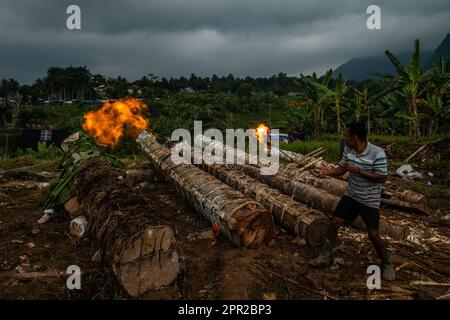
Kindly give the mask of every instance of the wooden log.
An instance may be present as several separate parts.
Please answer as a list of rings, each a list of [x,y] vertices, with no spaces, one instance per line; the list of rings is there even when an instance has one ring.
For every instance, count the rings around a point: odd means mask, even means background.
[[[69,215],[71,219],[73,219],[81,215],[80,208],[80,206],[78,202],[76,197],[72,197],[71,199],[64,204],[64,208],[67,212]]]
[[[279,172],[287,177],[299,182],[307,184],[326,191],[331,194],[339,197],[343,196],[346,190],[347,186],[347,182],[342,180],[327,176],[317,177],[308,170],[300,171],[302,168],[294,164],[287,164],[289,165],[280,166]]]
[[[426,144],[420,147],[414,152],[406,159],[405,160],[403,163],[404,164],[406,164],[413,158],[423,150],[428,147],[427,146]]]
[[[59,277],[66,276],[66,272],[57,271],[35,272],[25,272],[21,273],[16,271],[7,271],[5,272],[0,272],[0,278],[13,279],[21,281],[29,281],[40,278]]]
[[[213,164],[209,165],[204,162],[199,166],[205,171],[211,174],[223,182],[260,203],[273,215],[275,221],[287,230],[293,233],[304,237],[309,245],[313,247],[320,246],[322,237],[327,227],[329,219],[320,211],[309,208],[303,204],[296,201],[290,197],[249,176],[242,172],[225,165]],[[194,152],[193,155],[201,158],[201,154]]]
[[[309,164],[312,164],[316,168],[320,168],[322,165],[332,167],[336,167],[336,166],[326,161],[321,158],[319,159],[315,157],[303,155],[299,153],[294,152],[280,149],[273,147],[271,149],[271,154],[274,155],[278,153],[279,158],[286,161],[290,162],[294,164],[299,168]]]
[[[200,148],[203,150],[222,150],[223,154],[223,157],[219,157],[219,159],[224,159],[228,154],[230,158],[233,154],[234,163],[245,164],[260,164],[259,157],[256,155],[252,155],[245,152],[245,150],[237,149],[231,146],[226,145],[220,142],[221,141],[214,140],[206,136],[202,135],[197,135],[194,140],[194,147],[199,149]]]
[[[381,206],[403,211],[417,213],[423,215],[430,215],[432,211],[426,204],[426,197],[411,190],[395,190],[393,184],[387,184],[388,189],[382,189]],[[344,195],[347,188],[347,182],[342,180],[327,176],[321,177],[317,177],[310,172],[295,164],[290,164],[279,167],[279,172],[289,178],[302,183],[307,184],[326,191],[331,194],[340,197]],[[406,199],[411,200],[413,201],[407,201]]]
[[[322,155],[326,152],[326,149],[322,147],[319,148],[310,152],[305,155],[305,156],[314,157],[318,157]]]
[[[193,165],[185,163],[175,163],[172,158],[172,154],[170,150],[160,145],[156,140],[154,136],[147,132],[143,132],[137,139],[138,145],[147,155],[155,167],[163,173],[168,181],[174,185],[180,194],[200,213],[212,223],[218,225],[225,236],[236,245],[244,247],[258,247],[269,242],[273,236],[273,223],[271,215],[262,205],[230,187]]]
[[[340,198],[325,191],[289,178],[281,174],[271,175],[261,175],[258,167],[247,165],[233,165],[233,167],[262,182],[267,184],[273,188],[277,189],[296,200],[324,213],[328,216],[332,216],[336,207],[340,200]],[[393,240],[405,240],[409,233],[409,228],[406,226],[393,225],[392,222],[380,216],[380,233],[390,236]],[[365,224],[359,216],[352,225],[361,230],[365,230]]]
[[[291,196],[296,200],[324,213],[329,216],[333,213],[339,200],[340,199],[322,190],[294,180],[287,177],[281,174],[269,175],[262,175],[259,168],[255,166],[245,165],[232,165],[232,167],[237,169],[258,180],[270,186],[271,187],[279,190],[285,194]]]
[[[419,193],[412,190],[406,189],[401,188],[390,181],[387,181],[385,185],[386,185],[386,189],[383,192],[387,198],[396,198],[399,200],[417,204],[427,204],[427,199],[424,195]]]
[[[131,296],[137,297],[151,290],[170,285],[176,278],[179,272],[179,263],[173,229],[166,220],[157,214],[149,205],[148,199],[136,193],[128,180],[118,178],[124,173],[109,166],[106,161],[99,158],[93,158],[85,163],[77,173],[74,179],[76,194],[76,198],[80,205],[80,210],[87,219],[88,223],[88,235],[92,238],[95,245],[101,249],[102,255],[101,260],[111,264],[113,272],[126,292]]]
[[[390,208],[402,211],[417,213],[417,214],[422,215],[430,216],[432,214],[432,210],[427,206],[424,204],[420,204],[412,203],[395,199],[391,199],[381,198],[381,206]]]

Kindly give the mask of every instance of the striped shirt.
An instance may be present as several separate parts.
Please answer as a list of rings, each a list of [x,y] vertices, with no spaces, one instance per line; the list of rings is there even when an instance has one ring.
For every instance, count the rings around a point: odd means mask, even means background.
[[[388,161],[385,152],[382,148],[374,145],[367,141],[367,146],[361,154],[357,154],[356,150],[346,145],[339,165],[343,166],[350,164],[354,165],[362,169],[381,175],[388,175]],[[363,204],[370,207],[376,208],[380,208],[381,186],[383,184],[370,181],[357,173],[351,173],[350,171],[346,193],[344,194]]]

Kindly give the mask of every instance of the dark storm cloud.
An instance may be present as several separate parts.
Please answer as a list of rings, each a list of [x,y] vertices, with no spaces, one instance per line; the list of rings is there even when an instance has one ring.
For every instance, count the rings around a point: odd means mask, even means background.
[[[233,73],[242,76],[249,75],[260,76],[283,72],[290,74],[321,72],[328,68],[336,66],[351,58],[378,54],[389,48],[397,52],[411,49],[413,39],[419,37],[425,50],[435,47],[450,30],[450,6],[447,0],[417,1],[382,1],[348,0],[333,1],[267,0],[207,0],[109,1],[103,0],[41,1],[1,0],[0,5],[0,77],[12,77],[28,82],[44,75],[48,66],[87,65],[92,71],[111,76],[124,75],[133,80],[150,72],[164,76],[188,75],[192,73],[204,75]],[[67,7],[70,3],[80,5],[82,13],[82,31],[68,31],[65,26]],[[382,10],[382,30],[372,31],[366,29],[366,9],[369,4],[378,4]]]

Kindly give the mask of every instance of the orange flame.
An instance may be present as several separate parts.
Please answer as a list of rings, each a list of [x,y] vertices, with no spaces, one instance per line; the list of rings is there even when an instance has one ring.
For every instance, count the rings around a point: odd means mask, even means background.
[[[84,115],[84,119],[83,130],[94,138],[98,144],[116,147],[120,140],[124,135],[126,133],[135,139],[143,131],[147,129],[148,125],[148,120],[143,117],[143,114],[148,111],[147,105],[135,99],[129,98],[125,99],[121,99],[111,103],[109,102],[104,103],[100,109],[96,111],[91,111]]]
[[[266,136],[266,140],[267,139],[270,132],[270,128],[264,124],[260,124],[255,130],[255,133],[257,138],[260,143],[264,143],[264,136]]]

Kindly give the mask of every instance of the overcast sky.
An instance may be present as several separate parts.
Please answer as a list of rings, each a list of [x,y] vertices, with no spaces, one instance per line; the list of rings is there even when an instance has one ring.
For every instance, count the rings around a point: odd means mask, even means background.
[[[413,39],[419,37],[424,50],[435,48],[450,30],[450,0],[368,0],[144,0],[113,1],[108,0],[0,0],[0,78],[14,78],[25,83],[33,82],[37,77],[43,77],[50,66],[85,65],[93,72],[111,76],[122,75],[133,81],[149,73],[168,77],[194,74],[201,75],[225,75],[231,73],[238,76],[268,76],[281,72],[294,75],[301,73],[321,72],[331,67],[336,67],[352,58],[382,54],[386,48],[398,53],[412,50]],[[78,4],[81,9],[81,31],[69,31],[66,27],[66,10],[69,4]],[[382,30],[368,30],[366,26],[367,8],[371,4],[380,5]]]

